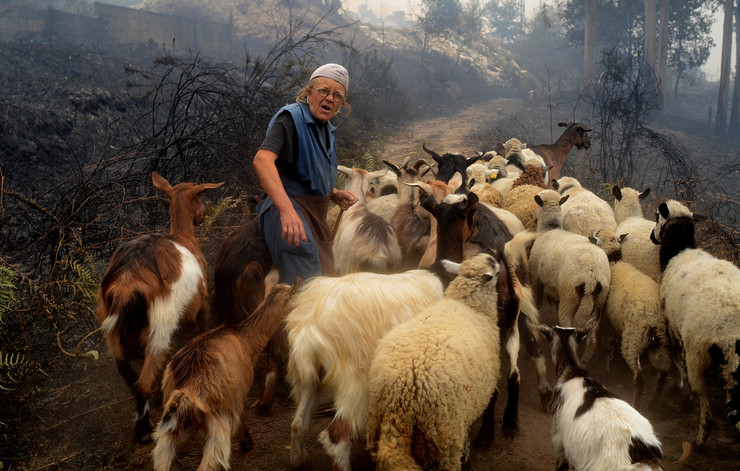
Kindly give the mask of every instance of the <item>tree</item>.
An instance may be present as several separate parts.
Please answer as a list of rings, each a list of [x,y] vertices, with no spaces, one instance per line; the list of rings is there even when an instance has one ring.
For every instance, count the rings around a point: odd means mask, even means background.
[[[501,38],[502,42],[513,40],[523,34],[524,30],[524,20],[519,8],[520,0],[490,0],[483,6],[483,16],[488,27],[493,31]]]
[[[656,25],[657,21],[656,16],[656,0],[645,0],[645,29],[645,61],[650,70],[656,70]]]
[[[661,103],[664,116],[665,115],[666,105],[667,59],[668,55],[668,29],[669,7],[669,0],[660,0],[660,25],[658,41],[658,92],[661,98]]]
[[[586,0],[586,17],[584,39],[584,85],[591,88],[595,82],[595,38],[596,16],[596,0]]]
[[[459,27],[462,8],[459,0],[420,0],[419,6],[421,11],[417,16],[417,27],[422,33],[422,43],[421,63],[424,64],[425,53],[429,43],[433,38],[440,37],[446,37],[452,32],[457,32]]]
[[[707,60],[714,42],[710,35],[712,23],[711,19],[712,9],[707,7],[706,2],[701,0],[672,1],[669,16],[669,29],[668,64],[675,73],[674,93],[678,94],[678,89],[681,78],[686,71],[700,68]]]
[[[715,134],[719,136],[724,136],[727,131],[727,111],[729,96],[730,64],[732,41],[733,17],[733,6],[734,0],[724,0],[724,15],[723,34],[721,54],[721,67],[717,109],[715,127]]]
[[[735,79],[734,86],[730,120],[729,129],[729,135],[735,138],[740,137],[740,53],[740,34],[736,33],[735,37],[736,41],[736,50]],[[738,4],[735,9],[735,24],[740,28],[740,0],[738,0]]]

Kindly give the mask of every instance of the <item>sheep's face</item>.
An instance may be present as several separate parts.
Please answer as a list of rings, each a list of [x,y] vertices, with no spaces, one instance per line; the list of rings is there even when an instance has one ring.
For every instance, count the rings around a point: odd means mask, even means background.
[[[656,224],[651,233],[650,237],[654,244],[659,245],[662,240],[663,230],[666,224],[671,220],[678,217],[693,217],[693,213],[688,208],[678,201],[672,200],[668,200],[667,202],[660,204],[655,214]]]
[[[621,247],[621,243],[628,234],[623,234],[619,235],[608,229],[602,229],[597,231],[591,236],[589,236],[589,241],[598,246],[605,252],[608,258],[609,262],[616,262],[622,259]]]

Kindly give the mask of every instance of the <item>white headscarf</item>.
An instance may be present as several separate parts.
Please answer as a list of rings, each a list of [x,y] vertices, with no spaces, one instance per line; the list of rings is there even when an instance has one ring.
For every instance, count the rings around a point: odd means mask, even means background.
[[[316,77],[325,77],[334,80],[342,85],[345,89],[345,94],[348,90],[349,77],[347,70],[341,65],[333,63],[328,63],[317,68],[311,75],[310,80],[312,80]]]

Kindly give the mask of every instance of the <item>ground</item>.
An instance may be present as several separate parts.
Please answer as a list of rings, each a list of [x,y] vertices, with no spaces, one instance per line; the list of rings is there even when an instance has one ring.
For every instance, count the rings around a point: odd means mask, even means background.
[[[134,401],[118,374],[98,332],[89,341],[90,348],[100,351],[100,359],[62,356],[46,375],[36,374],[32,380],[19,385],[5,407],[0,470],[146,470],[152,468],[150,455],[154,445],[137,445],[132,442],[133,431]],[[720,391],[713,396],[716,423],[705,450],[685,453],[685,449],[697,434],[698,410],[683,411],[676,392],[668,391],[657,410],[645,410],[663,444],[665,470],[718,470],[737,469],[740,452],[740,435],[727,424]],[[552,470],[556,464],[551,442],[550,416],[541,410],[532,361],[523,353],[519,360],[522,376],[518,435],[511,440],[498,433],[490,450],[472,449],[471,462],[473,470]],[[248,399],[249,408],[244,420],[254,440],[254,448],[247,453],[238,453],[236,445],[232,461],[233,470],[291,470],[289,460],[290,426],[294,409],[284,384],[268,416],[258,416],[253,406],[260,393],[265,366],[262,360],[257,369],[257,379]],[[492,103],[484,103],[456,114],[415,123],[401,130],[386,143],[385,156],[399,162],[408,153],[418,154],[422,143],[437,151],[456,149],[468,155],[479,149],[471,140],[465,138]],[[617,355],[610,373],[604,372],[604,351],[594,357],[589,368],[617,395],[626,399],[631,398],[631,373]],[[330,421],[330,412],[317,413],[307,438],[311,462],[302,469],[311,470],[330,470],[330,462],[316,440],[318,434]],[[194,470],[199,463],[201,442],[194,436],[177,454],[175,469]],[[353,470],[374,470],[370,458],[360,442],[354,447],[352,460]],[[504,383],[495,414],[499,429],[506,396]],[[655,384],[652,377],[646,384],[646,395],[651,394]],[[507,101],[501,100],[494,104],[505,112]],[[551,385],[553,381],[552,364],[548,361]],[[153,413],[156,418],[161,409],[155,407]]]

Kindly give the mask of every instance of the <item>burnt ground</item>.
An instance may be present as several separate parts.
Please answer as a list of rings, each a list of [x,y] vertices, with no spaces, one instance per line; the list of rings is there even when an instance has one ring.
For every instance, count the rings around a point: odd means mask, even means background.
[[[153,446],[132,444],[134,408],[133,399],[117,372],[100,333],[94,333],[83,342],[81,351],[99,351],[99,359],[65,355],[54,341],[34,349],[45,348],[43,368],[32,371],[11,391],[2,392],[3,403],[0,414],[0,470],[139,470],[152,468],[150,455]],[[668,391],[657,410],[645,411],[663,444],[665,470],[718,470],[737,469],[740,455],[740,434],[730,428],[725,417],[722,394],[715,382],[713,401],[716,423],[704,452],[692,451],[687,455],[683,452],[697,433],[698,410],[685,411],[676,392]],[[524,354],[519,362],[522,369],[519,434],[511,441],[498,433],[490,450],[473,450],[471,456],[472,470],[552,470],[555,462],[550,439],[550,416],[541,410],[531,361]],[[422,141],[434,149],[457,149],[469,155],[481,146],[467,138],[491,114],[511,116],[521,111],[521,104],[506,100],[495,100],[442,117],[410,124],[386,142],[385,153],[398,161],[410,152],[418,156]],[[248,399],[249,408],[244,419],[256,444],[250,452],[240,455],[236,446],[231,465],[233,470],[291,470],[289,460],[290,425],[294,408],[284,385],[269,415],[258,416],[253,406],[261,390],[265,366],[262,361],[257,368],[257,379]],[[601,351],[592,361],[590,368],[612,390],[625,400],[631,397],[631,374],[618,356],[608,374],[604,370],[605,352]],[[311,459],[305,470],[330,469],[330,462],[315,440],[319,431],[330,422],[330,413],[318,413],[307,438]],[[62,345],[69,351],[97,326],[91,313],[81,313],[76,327],[65,335]],[[199,462],[201,442],[196,436],[178,451],[176,469],[195,470]],[[352,464],[355,470],[372,470],[374,465],[359,443],[354,449]],[[498,401],[496,418],[499,425],[506,396],[505,389]],[[646,395],[652,394],[655,380],[647,380]],[[156,418],[160,410],[156,406],[152,414]],[[547,362],[552,383],[552,364]]]

